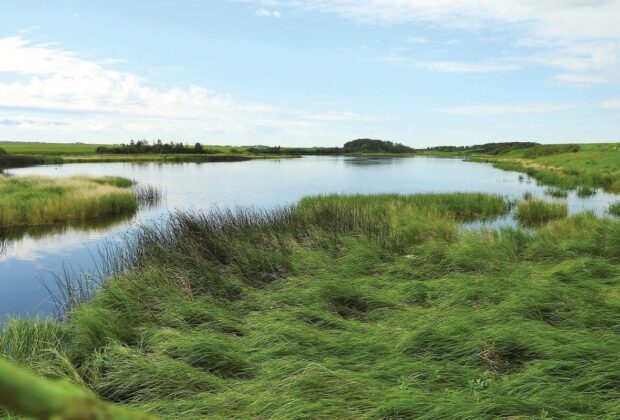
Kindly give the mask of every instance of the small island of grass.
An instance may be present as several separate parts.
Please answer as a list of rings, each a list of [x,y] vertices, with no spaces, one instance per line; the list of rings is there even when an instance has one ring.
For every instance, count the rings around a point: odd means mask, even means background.
[[[6,229],[29,226],[51,225],[56,223],[74,221],[81,221],[134,213],[138,207],[138,201],[135,191],[130,188],[134,185],[133,181],[118,177],[87,177],[53,178],[33,176],[22,177],[18,176],[6,176],[0,175],[0,228]]]

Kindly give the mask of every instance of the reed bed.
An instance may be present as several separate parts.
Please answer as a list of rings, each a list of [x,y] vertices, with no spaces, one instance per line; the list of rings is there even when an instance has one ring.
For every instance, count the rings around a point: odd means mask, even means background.
[[[510,204],[500,197],[471,194],[404,196],[328,196],[303,199],[298,205],[267,212],[241,209],[198,213],[174,213],[166,223],[137,228],[128,239],[128,249],[109,252],[107,279],[66,313],[66,322],[40,321],[10,321],[0,339],[0,353],[48,377],[64,377],[93,391],[102,398],[166,418],[580,418],[616,418],[620,416],[620,338],[617,334],[620,272],[620,221],[584,214],[562,218],[533,230],[512,229],[469,231],[460,228],[461,222],[498,217],[510,210]]]
[[[134,194],[128,187],[134,185],[132,181],[121,178],[111,177],[96,178],[82,177],[75,177],[60,179],[31,176],[25,177],[8,177],[0,175],[0,228],[10,228],[24,226],[32,226],[49,225],[60,222],[94,219],[132,213],[136,211],[138,203]]]

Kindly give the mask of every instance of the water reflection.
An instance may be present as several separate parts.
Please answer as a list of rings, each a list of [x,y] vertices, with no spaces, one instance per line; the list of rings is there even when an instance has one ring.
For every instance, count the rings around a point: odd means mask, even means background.
[[[406,163],[407,158],[401,157],[345,157],[343,160],[345,164],[356,166],[382,165],[389,165],[402,164]]]
[[[49,225],[35,226],[5,229],[0,229],[0,261],[9,254],[13,258],[32,260],[38,258],[37,251],[44,250],[48,248],[59,247],[59,239],[65,245],[71,242],[71,238],[81,238],[85,235],[92,237],[101,236],[112,229],[127,225],[129,221],[133,219],[134,214],[124,215],[80,221],[71,221]]]

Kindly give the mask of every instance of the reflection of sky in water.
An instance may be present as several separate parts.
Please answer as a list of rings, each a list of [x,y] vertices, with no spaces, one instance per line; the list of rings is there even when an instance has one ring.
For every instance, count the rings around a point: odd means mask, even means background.
[[[93,163],[64,165],[53,165],[13,170],[14,175],[31,174],[58,176],[67,176],[81,174],[123,176],[160,187],[166,196],[160,207],[141,211],[128,221],[84,229],[68,228],[46,236],[30,235],[9,243],[3,252],[0,244],[0,314],[31,314],[50,311],[50,304],[40,304],[48,299],[48,294],[41,282],[51,283],[51,273],[60,273],[67,264],[78,269],[93,270],[93,256],[105,241],[116,240],[133,224],[149,222],[170,210],[179,209],[197,209],[208,210],[214,206],[224,207],[245,206],[267,208],[296,202],[303,196],[334,193],[364,193],[479,192],[496,193],[515,199],[529,191],[536,197],[543,197],[546,187],[537,186],[535,182],[520,181],[518,173],[501,171],[487,164],[465,162],[457,159],[409,158],[307,157],[300,159],[266,160],[230,163],[180,164],[142,163]],[[581,199],[572,191],[567,199],[571,213],[587,210],[602,214],[611,202],[618,200],[618,196],[600,192],[593,197]]]

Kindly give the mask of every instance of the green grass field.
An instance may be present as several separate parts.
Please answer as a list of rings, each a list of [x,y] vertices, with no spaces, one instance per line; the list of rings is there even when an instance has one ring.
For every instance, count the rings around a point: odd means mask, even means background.
[[[565,188],[575,189],[581,186],[596,188],[602,188],[608,191],[618,193],[620,192],[620,143],[608,143],[606,144],[580,144],[577,152],[566,151],[537,156],[529,156],[530,149],[515,150],[508,153],[495,156],[485,155],[470,155],[469,158],[476,161],[487,161],[502,169],[524,172],[545,184]]]
[[[95,153],[98,145],[72,143],[0,142],[0,149],[5,150],[9,155],[4,156],[5,161],[8,156],[14,156],[15,163],[10,161],[3,165],[3,158],[0,154],[0,169],[4,167],[25,166],[16,158],[23,159],[31,165],[40,164],[60,164],[67,163],[144,162],[231,162],[255,159],[274,159],[292,157],[297,156],[277,155],[265,155],[248,153],[248,147],[218,146],[206,146],[209,150],[216,151],[216,154],[106,154]]]
[[[102,145],[94,144],[72,143],[17,142],[0,142],[0,148],[4,149],[7,153],[14,154],[34,154],[38,155],[87,154],[94,154],[97,148]]]
[[[124,256],[122,269],[90,303],[71,302],[66,322],[11,320],[0,337],[0,353],[45,377],[67,379],[105,399],[166,418],[367,418],[371,419],[444,418],[620,418],[620,221],[583,214],[555,219],[534,229],[462,230],[462,222],[493,218],[509,211],[511,204],[496,196],[478,194],[406,195],[304,198],[297,206],[270,212],[177,213],[168,223],[137,231],[133,246]]]

